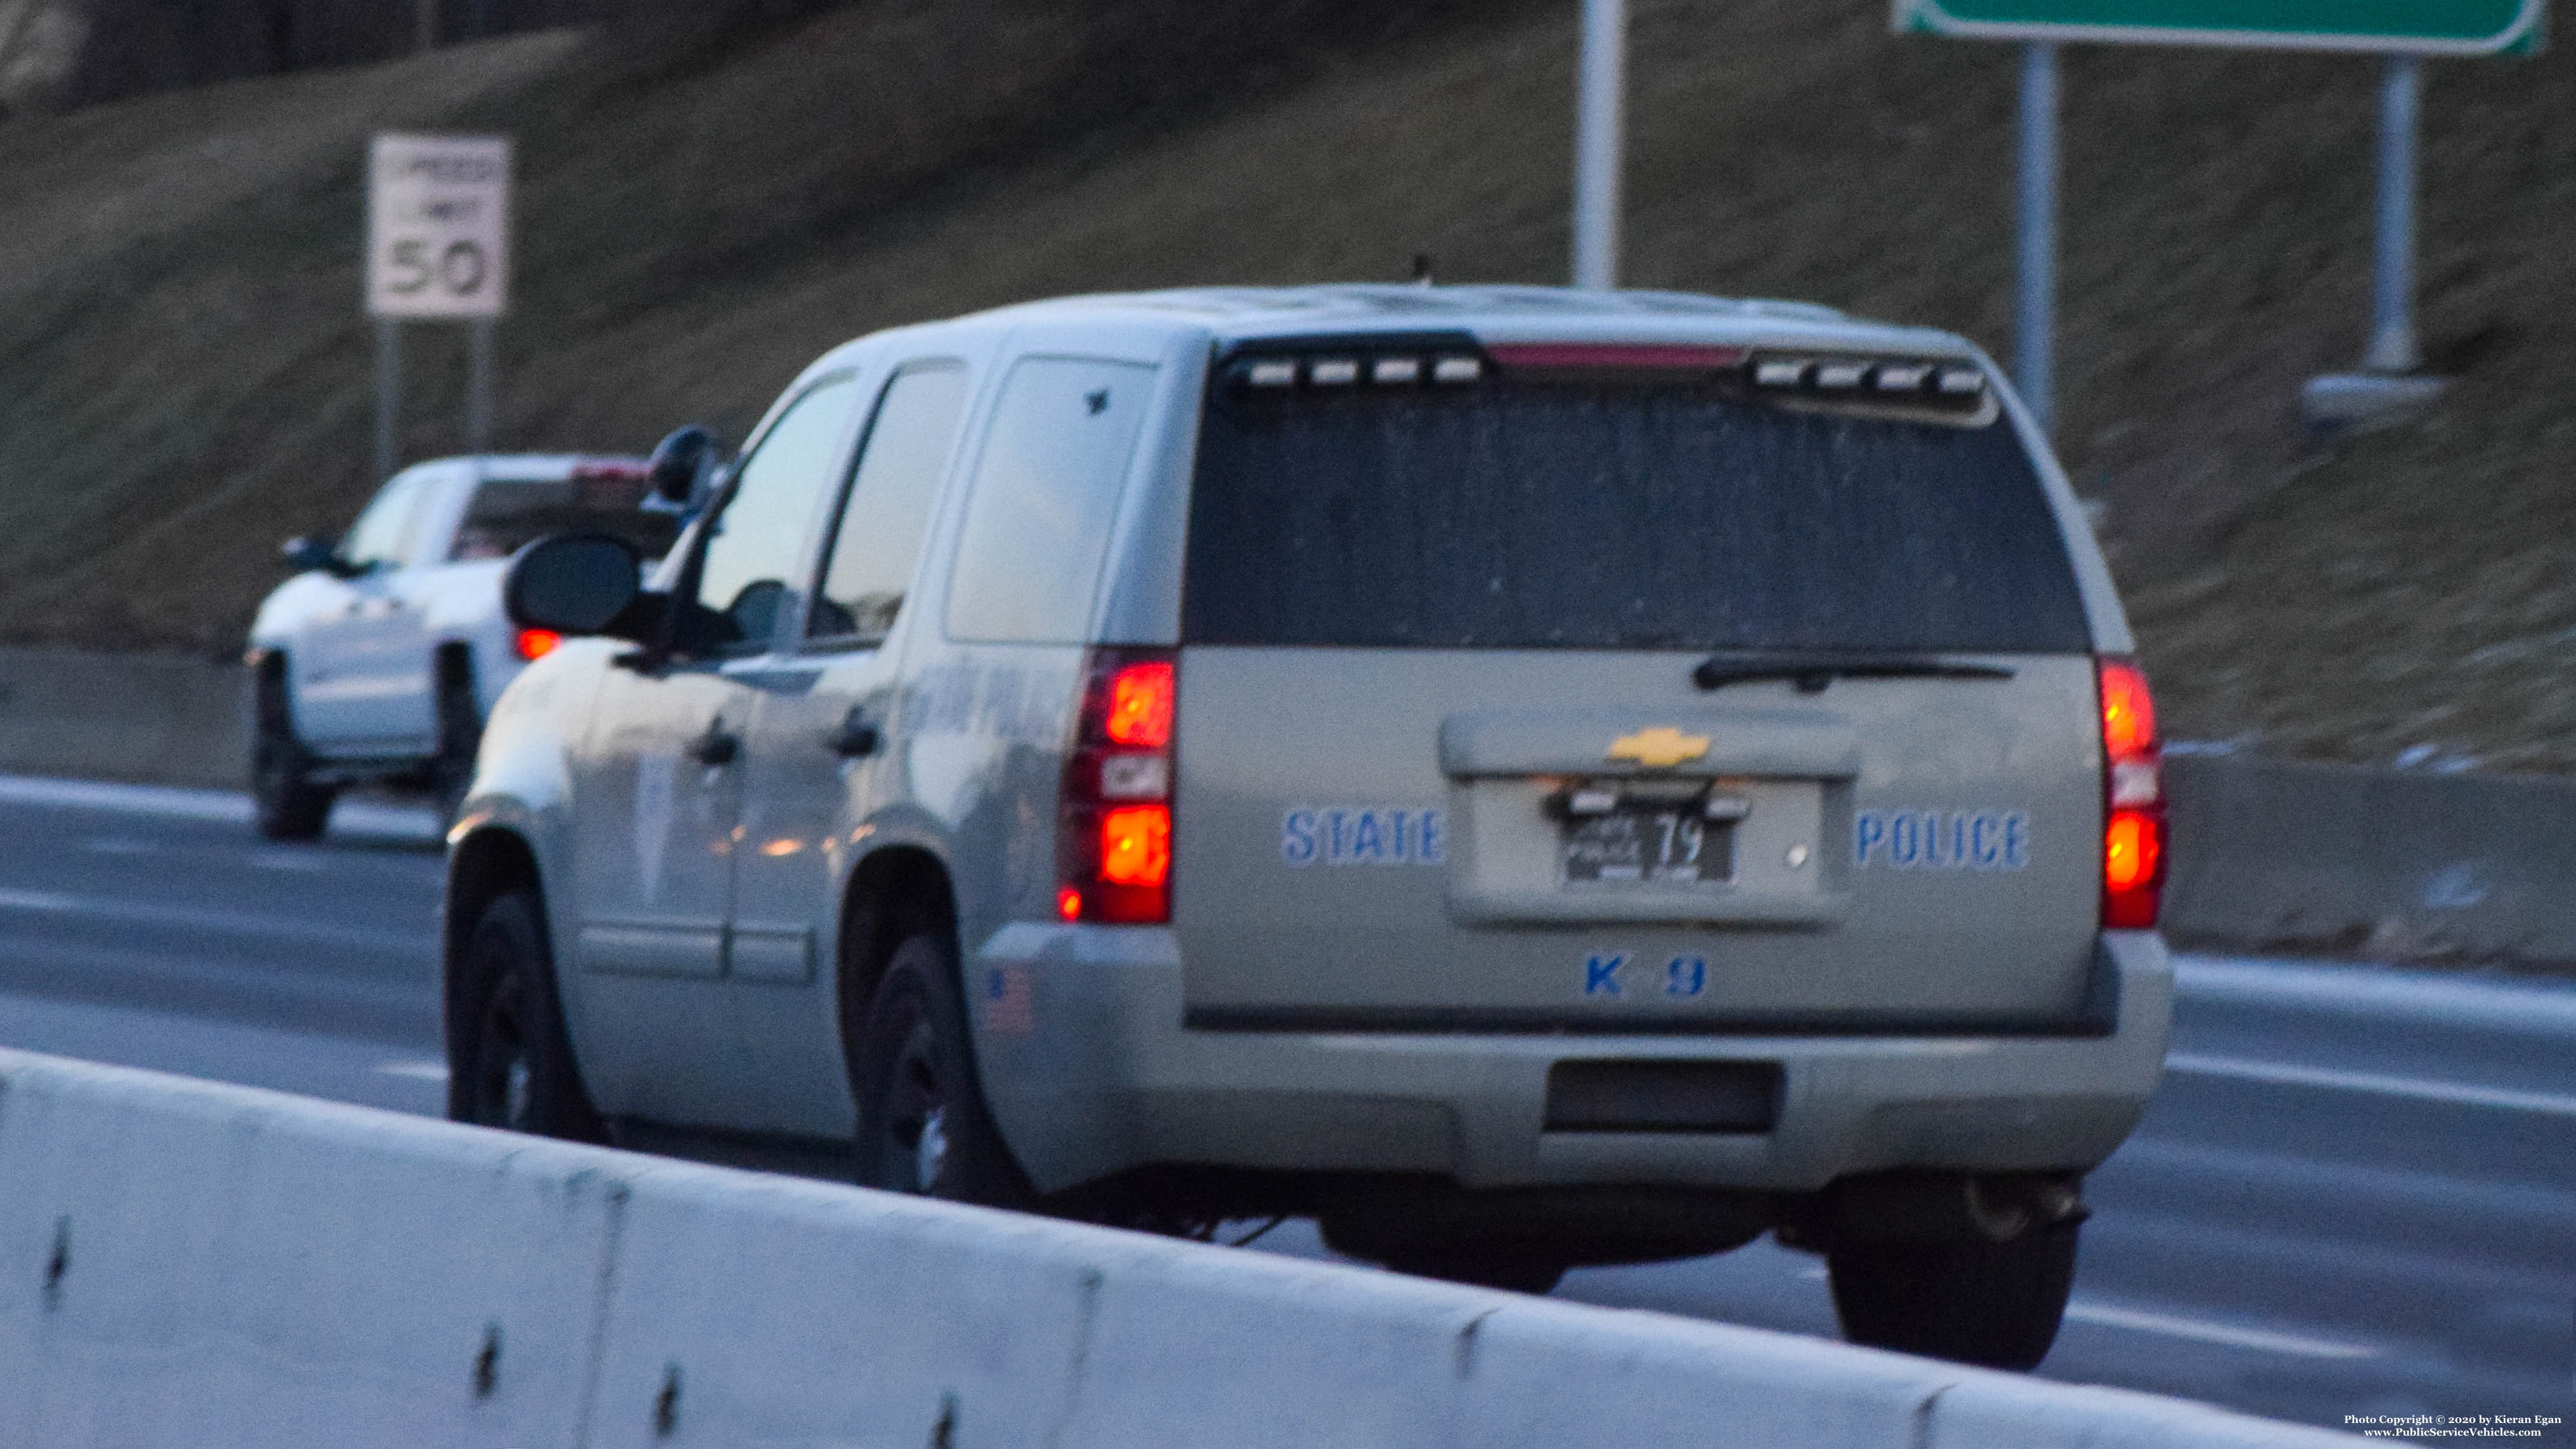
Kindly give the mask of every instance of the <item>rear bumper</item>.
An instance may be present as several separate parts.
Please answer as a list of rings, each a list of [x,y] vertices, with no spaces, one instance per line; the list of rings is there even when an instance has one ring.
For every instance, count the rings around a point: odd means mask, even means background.
[[[2162,1075],[2173,975],[2161,938],[2150,932],[2104,933],[2118,1003],[2115,1029],[2105,1036],[1599,1036],[1233,1032],[1185,1028],[1179,954],[1167,930],[1017,924],[1001,929],[965,964],[986,1091],[1008,1141],[1041,1190],[1053,1191],[1144,1164],[1187,1163],[1292,1171],[1443,1173],[1470,1188],[1603,1183],[1806,1191],[1852,1173],[1900,1167],[1993,1171],[2090,1168],[2109,1156],[2133,1128]],[[1583,1058],[1778,1062],[1784,1075],[1777,1127],[1765,1134],[1543,1131],[1549,1067]]]

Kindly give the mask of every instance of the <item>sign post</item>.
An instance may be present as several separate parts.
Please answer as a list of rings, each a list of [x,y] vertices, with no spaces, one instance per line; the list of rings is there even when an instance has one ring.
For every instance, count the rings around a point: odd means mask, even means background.
[[[1573,253],[1573,286],[1587,290],[1611,290],[1617,286],[1623,153],[1626,15],[1625,0],[1584,0],[1580,71]]]
[[[2313,379],[2302,396],[2312,421],[2337,427],[2393,418],[2429,402],[2441,386],[2436,380],[2406,377],[2420,362],[2412,321],[2417,138],[2422,57],[2533,54],[2544,39],[2546,0],[2188,0],[1893,0],[1896,31],[2024,43],[2019,310],[2016,323],[2017,383],[2045,428],[2053,389],[2050,292],[2053,280],[2056,99],[2055,48],[2066,43],[2131,43],[2374,53],[2388,56],[2382,94],[2374,252],[2373,315],[2362,375]]]
[[[377,478],[388,476],[399,465],[400,323],[409,320],[464,320],[471,328],[465,423],[467,451],[480,452],[488,448],[492,410],[494,325],[506,309],[509,286],[511,143],[507,138],[382,134],[373,139],[370,170],[367,306],[378,328]]]

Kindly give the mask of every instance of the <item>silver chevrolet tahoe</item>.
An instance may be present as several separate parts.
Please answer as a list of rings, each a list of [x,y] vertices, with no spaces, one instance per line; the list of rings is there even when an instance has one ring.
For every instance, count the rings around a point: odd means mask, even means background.
[[[498,701],[451,847],[444,965],[453,1116],[599,1141],[829,1149],[864,1184],[1172,1231],[1310,1214],[1336,1249],[1405,1270],[1543,1291],[1571,1266],[1720,1252],[1766,1233],[1821,1255],[1852,1339],[1994,1365],[2034,1365],[2053,1341],[2073,1273],[2082,1177],[2122,1143],[2160,1078],[2172,977],[2156,927],[2165,829],[2153,711],[2109,577],[2051,453],[1989,363],[1962,339],[1800,305],[1661,293],[1352,286],[1070,298],[874,334],[829,353],[785,392],[651,577],[613,535],[562,534],[522,549],[506,582],[513,619],[567,636]]]

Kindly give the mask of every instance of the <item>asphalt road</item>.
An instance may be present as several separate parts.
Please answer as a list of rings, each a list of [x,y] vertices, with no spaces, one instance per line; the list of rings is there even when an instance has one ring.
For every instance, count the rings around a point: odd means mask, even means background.
[[[2576,984],[2359,966],[2189,957],[2168,1083],[2135,1139],[2092,1180],[2077,1295],[2045,1376],[2181,1395],[2280,1418],[2341,1427],[2349,1414],[2558,1414],[2543,1443],[2576,1437]],[[437,842],[425,811],[344,805],[327,841],[307,848],[267,845],[250,832],[246,802],[225,794],[0,778],[0,1044],[428,1113],[443,1100],[434,996]],[[1831,1336],[1835,1325],[1818,1261],[1764,1242],[1718,1258],[1571,1274],[1562,1296]],[[1266,1249],[1321,1254],[1310,1228],[1290,1223],[1262,1240]]]

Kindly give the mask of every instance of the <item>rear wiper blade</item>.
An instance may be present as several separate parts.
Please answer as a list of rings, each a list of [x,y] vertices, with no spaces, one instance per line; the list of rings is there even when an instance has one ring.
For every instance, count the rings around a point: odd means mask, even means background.
[[[2008,667],[1908,654],[1869,654],[1810,652],[1714,653],[1692,671],[1692,682],[1703,691],[1740,683],[1788,679],[1803,693],[1821,693],[1835,678],[1940,678],[2009,680],[2016,672]]]

